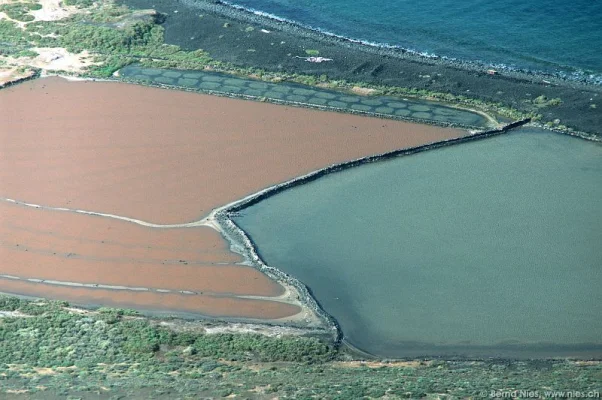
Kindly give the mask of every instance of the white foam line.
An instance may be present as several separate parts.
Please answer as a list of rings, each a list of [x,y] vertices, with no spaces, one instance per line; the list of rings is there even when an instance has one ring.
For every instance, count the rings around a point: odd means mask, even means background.
[[[66,281],[50,280],[35,278],[26,278],[4,274],[0,274],[0,279],[7,279],[16,280],[60,286],[76,287],[98,289],[120,290],[125,291],[148,292],[155,291],[161,293],[169,293],[174,292],[173,290],[165,289],[152,289],[144,287],[134,287],[111,285],[107,285],[91,283],[82,283]],[[183,294],[189,294],[193,295],[199,293],[188,291],[175,291]]]
[[[100,289],[120,291],[140,292],[161,293],[159,294],[173,293],[191,296],[200,295],[205,295],[215,297],[227,297],[243,299],[264,300],[268,300],[278,302],[282,302],[281,296],[277,297],[241,295],[209,292],[198,292],[186,290],[180,290],[156,288],[136,287],[90,283],[84,283],[35,278],[28,278],[4,274],[0,274],[0,279],[7,279],[25,282],[75,288],[96,289]]]
[[[183,228],[204,226],[211,227],[215,229],[215,225],[209,221],[207,217],[200,220],[187,223],[177,224],[157,224],[133,218],[106,213],[61,207],[44,206],[37,204],[24,202],[19,200],[1,197],[0,200],[28,207],[53,211],[69,212],[87,215],[116,219],[137,224],[142,226],[154,228]]]

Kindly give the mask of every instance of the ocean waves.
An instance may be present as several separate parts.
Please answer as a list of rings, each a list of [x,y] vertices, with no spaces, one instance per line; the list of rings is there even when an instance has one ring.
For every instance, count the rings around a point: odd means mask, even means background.
[[[538,23],[531,16],[526,20],[520,7],[515,13],[501,21],[497,21],[496,14],[502,12],[499,7],[485,10],[491,15],[491,22],[481,21],[465,31],[466,38],[456,28],[462,18],[469,18],[474,12],[463,10],[448,13],[457,20],[436,25],[436,15],[439,2],[427,1],[425,8],[431,7],[431,12],[416,9],[415,15],[407,15],[403,6],[396,6],[386,18],[372,7],[361,7],[365,13],[339,11],[334,7],[342,0],[330,0],[332,7],[315,4],[313,0],[306,0],[292,5],[286,0],[259,1],[255,0],[219,1],[236,10],[303,29],[341,41],[385,50],[393,53],[450,63],[471,69],[489,69],[542,76],[594,85],[602,85],[602,61],[597,69],[597,63],[587,50],[587,46],[596,47],[595,33],[591,32],[591,23],[583,23],[583,28],[575,27],[562,23],[544,22]],[[517,27],[529,27],[518,33],[506,35],[504,31],[513,31],[512,23]],[[396,14],[405,14],[399,25],[396,21]],[[351,1],[348,8],[359,7],[358,2]],[[581,40],[581,46],[576,46],[571,40]],[[566,34],[552,36],[555,31]],[[508,0],[511,6],[516,0]],[[385,18],[376,22],[379,17]]]

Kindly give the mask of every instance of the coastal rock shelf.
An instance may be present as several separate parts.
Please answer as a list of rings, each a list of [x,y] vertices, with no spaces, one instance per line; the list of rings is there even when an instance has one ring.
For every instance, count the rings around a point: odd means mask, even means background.
[[[270,83],[226,75],[218,73],[202,71],[192,71],[146,68],[135,66],[128,66],[119,71],[120,77],[149,84],[174,86],[204,92],[217,92],[230,95],[264,98],[279,102],[292,103],[316,107],[371,114],[378,114],[392,118],[431,122],[439,124],[477,128],[487,128],[490,122],[483,116],[477,113],[445,106],[434,102],[410,100],[386,96],[363,96],[289,83]]]

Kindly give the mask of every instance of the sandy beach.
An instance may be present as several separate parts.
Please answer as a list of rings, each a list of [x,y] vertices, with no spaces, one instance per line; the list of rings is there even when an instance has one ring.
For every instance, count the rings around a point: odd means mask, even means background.
[[[345,160],[465,135],[464,131],[218,97],[109,82],[70,82],[60,78],[46,78],[23,83],[0,91],[0,198],[0,276],[0,292],[59,298],[75,302],[188,312],[202,315],[272,319],[296,315],[300,309],[291,298],[282,298],[284,288],[253,268],[238,264],[242,257],[229,251],[226,241],[212,227],[155,228],[113,218],[71,212],[77,210],[109,214],[156,224],[184,224],[200,220],[214,209],[275,184]],[[67,209],[62,211],[18,205],[5,199]],[[120,286],[124,289],[110,290],[105,286]],[[260,296],[253,300],[244,296]]]

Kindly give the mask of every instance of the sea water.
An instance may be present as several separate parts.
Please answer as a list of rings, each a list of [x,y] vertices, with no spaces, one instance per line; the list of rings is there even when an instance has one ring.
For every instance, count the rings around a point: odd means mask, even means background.
[[[322,307],[338,321],[349,344],[382,357],[436,355],[537,357],[564,355],[602,355],[602,206],[602,145],[544,131],[525,129],[514,133],[369,164],[327,175],[313,182],[284,191],[242,211],[235,221],[257,244],[259,254],[268,265],[279,268],[306,284]]]
[[[386,44],[414,50],[422,53],[515,68],[559,73],[563,75],[602,83],[602,59],[599,52],[602,47],[602,2],[593,0],[560,1],[556,0],[499,0],[423,0],[419,2],[408,0],[376,1],[348,0],[232,0],[228,2],[342,36],[381,45]]]

